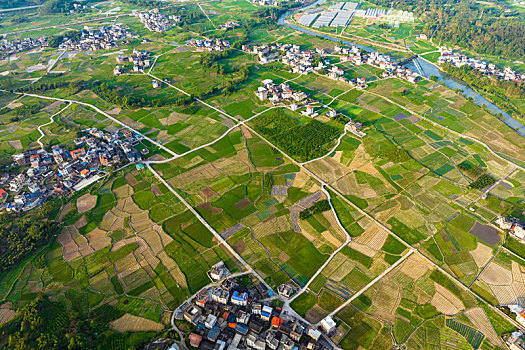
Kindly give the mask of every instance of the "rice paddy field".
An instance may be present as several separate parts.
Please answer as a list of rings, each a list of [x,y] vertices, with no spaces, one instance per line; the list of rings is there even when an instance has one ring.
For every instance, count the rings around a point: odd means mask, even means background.
[[[62,232],[37,257],[26,262],[22,269],[2,276],[2,300],[21,306],[28,302],[38,291],[42,291],[82,315],[110,325],[117,332],[137,332],[158,331],[164,329],[163,318],[164,310],[172,310],[191,294],[210,282],[207,272],[211,266],[222,259],[232,271],[238,271],[237,265],[229,256],[223,248],[212,240],[211,234],[178,200],[170,191],[146,170],[118,174],[84,194],[76,196],[70,204],[64,206]]]
[[[370,349],[377,348],[378,342],[389,344],[405,344],[410,349],[432,348],[457,349],[479,348],[483,344],[482,348],[494,349],[503,346],[498,335],[513,327],[478,300],[451,281],[444,275],[416,255],[411,255],[397,267],[338,313],[337,317],[352,329],[341,341],[340,346],[353,349],[359,347]],[[385,332],[385,329],[390,329],[392,333]]]
[[[160,33],[151,33],[133,17],[124,14],[140,6],[118,1],[98,4],[91,14],[77,16],[76,21],[113,11],[126,26],[143,38],[120,43],[118,49],[64,55],[47,73],[57,50],[49,48],[21,53],[0,62],[2,88],[19,89],[30,84],[40,94],[90,103],[182,156],[174,159],[146,142],[139,147],[152,147],[152,167],[273,289],[286,282],[307,289],[291,303],[292,309],[314,324],[352,298],[344,308],[336,311],[337,331],[332,340],[344,349],[383,349],[403,344],[408,349],[496,349],[502,346],[500,336],[515,327],[486,305],[510,304],[525,296],[525,249],[492,224],[499,214],[524,219],[525,173],[510,163],[525,164],[522,139],[494,116],[452,91],[426,80],[413,84],[397,79],[380,79],[381,71],[372,67],[339,63],[349,79],[364,75],[370,83],[363,91],[315,74],[297,75],[278,62],[260,65],[255,56],[236,50],[221,61],[222,73],[203,65],[206,55],[185,44],[191,38],[202,38],[213,30],[218,38],[264,45],[276,41],[301,45],[301,49],[332,48],[334,43],[271,24],[256,26],[246,34],[239,29],[224,31],[214,28],[230,20],[247,22],[262,14],[260,8],[247,1],[227,0],[185,5],[187,13],[195,14],[195,22]],[[150,170],[124,170],[109,175],[91,188],[64,199],[59,219],[63,225],[55,240],[8,272],[0,273],[0,323],[14,317],[13,310],[30,302],[40,290],[81,316],[107,325],[110,332],[141,337],[166,328],[166,310],[174,310],[182,301],[211,282],[206,271],[222,259],[232,272],[240,271],[240,265],[191,211]],[[0,92],[0,126],[0,151],[7,156],[38,145],[38,126],[53,120],[44,130],[43,144],[72,146],[78,132],[88,126],[115,132],[117,125],[83,105],[62,103]],[[312,119],[257,99],[253,93],[265,78],[307,93],[321,116]],[[421,23],[386,29],[355,19],[346,32],[384,43],[401,43],[404,38],[412,51],[422,53],[435,50],[428,42],[414,39]],[[116,78],[112,74],[116,54],[128,55],[134,49],[148,52],[156,64],[150,73],[205,101],[201,103],[162,82],[159,90],[152,87],[153,76],[128,72]],[[323,116],[328,106],[363,125],[364,137],[344,131],[344,124]],[[137,106],[125,105],[94,91],[101,81],[113,92],[141,101]],[[473,185],[482,175],[501,181],[487,192]],[[43,17],[40,25],[65,24],[67,16]],[[0,28],[31,29],[34,15],[29,15],[29,23],[12,23]],[[132,343],[120,336],[112,347],[121,348]],[[66,27],[56,27],[42,33],[64,34]],[[44,83],[75,82],[48,89]],[[94,28],[113,19],[109,18],[89,23]],[[84,26],[71,22],[72,29]]]

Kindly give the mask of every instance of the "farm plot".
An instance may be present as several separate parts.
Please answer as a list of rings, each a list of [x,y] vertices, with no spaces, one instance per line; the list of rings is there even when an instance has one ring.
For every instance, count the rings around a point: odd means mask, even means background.
[[[489,300],[494,303],[503,305],[519,303],[519,301],[525,294],[525,274],[522,267],[523,261],[501,251],[485,269],[481,275],[478,281],[476,281],[475,286],[482,294],[486,295]]]
[[[467,308],[476,305],[476,301],[470,294],[466,293],[417,254],[413,254],[366,291],[351,303],[358,309],[393,327],[393,335],[398,343],[406,342],[417,327],[441,314],[455,315]]]

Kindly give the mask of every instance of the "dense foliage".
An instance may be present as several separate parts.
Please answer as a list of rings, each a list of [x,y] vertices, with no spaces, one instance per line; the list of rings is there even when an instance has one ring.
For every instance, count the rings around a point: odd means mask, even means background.
[[[411,159],[410,155],[403,149],[399,148],[396,148],[392,147],[384,150],[380,152],[379,156],[382,158],[395,163],[399,163],[407,161]]]
[[[192,102],[192,97],[186,95],[175,99],[168,99],[160,98],[152,99],[141,97],[140,98],[135,96],[121,93],[113,86],[105,82],[96,82],[91,85],[91,90],[92,90],[101,97],[109,102],[116,104],[123,107],[131,108],[152,107],[156,107],[168,105],[174,105],[179,106],[186,105]]]
[[[46,243],[54,232],[54,224],[47,219],[52,210],[52,205],[47,201],[37,212],[28,214],[22,217],[15,217],[6,213],[0,214],[0,271],[8,268]]]
[[[281,110],[274,110],[266,114],[260,116],[252,122],[255,129],[265,136],[282,149],[289,155],[299,160],[304,161],[324,155],[329,150],[328,147],[331,143],[341,132],[335,127],[321,122],[317,120],[310,120],[306,123],[301,123]]]
[[[299,218],[303,220],[315,214],[330,210],[331,209],[330,204],[328,200],[321,200],[317,202],[313,205],[313,206],[300,212],[299,214]]]
[[[496,181],[493,177],[487,174],[482,174],[484,175],[479,176],[476,180],[471,183],[470,183],[469,187],[475,189],[483,189],[495,183]]]
[[[513,9],[509,3],[501,1],[493,3],[489,7],[482,2],[476,2],[464,0],[397,0],[393,1],[387,0],[371,0],[374,3],[388,8],[392,7],[412,11],[425,22],[424,32],[436,43],[450,43],[484,54],[520,59],[525,58],[525,22],[517,10]]]

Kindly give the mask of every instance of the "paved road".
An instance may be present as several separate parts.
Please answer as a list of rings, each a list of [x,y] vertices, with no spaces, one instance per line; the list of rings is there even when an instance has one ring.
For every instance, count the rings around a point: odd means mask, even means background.
[[[87,103],[79,101],[74,100],[57,98],[41,95],[25,93],[14,92],[14,94],[35,97],[43,99],[73,103],[81,105],[88,107],[105,116],[105,117],[139,135],[153,144],[158,147],[169,153],[175,157],[179,156],[179,155],[161,144],[138,131],[98,108],[97,106]],[[5,90],[0,90],[1,91],[7,91]]]
[[[109,18],[111,18],[126,15],[131,15],[129,14],[122,14],[118,15],[112,16],[98,18],[87,20],[77,22],[73,22],[65,24],[56,25],[43,27],[27,29],[5,33],[0,33],[0,35],[9,35],[37,31],[56,28],[66,27],[88,23],[97,21],[106,20]]]
[[[384,271],[368,284],[357,292],[351,297],[342,304],[327,316],[333,316],[343,309],[362,294],[390,272],[398,266],[416,250],[413,249],[403,256],[396,262]]]
[[[497,181],[493,184],[484,190],[482,194],[474,201],[474,205],[476,203],[481,199],[485,197],[490,191],[498,185],[504,180],[517,170],[517,167],[514,167],[513,169]]]
[[[7,12],[16,11],[20,10],[33,9],[39,8],[43,5],[35,5],[33,6],[29,6],[13,8],[4,9],[0,9],[0,13]]]

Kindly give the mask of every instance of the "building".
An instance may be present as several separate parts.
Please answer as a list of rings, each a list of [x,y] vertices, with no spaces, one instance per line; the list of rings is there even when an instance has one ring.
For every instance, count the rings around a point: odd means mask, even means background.
[[[229,293],[226,291],[222,289],[217,288],[212,292],[211,296],[213,301],[224,304],[227,304],[228,302],[229,297]]]
[[[205,324],[206,328],[210,329],[214,327],[217,322],[217,317],[212,314],[210,314],[206,319]]]
[[[230,274],[229,270],[226,267],[223,261],[219,261],[219,262],[212,266],[212,268],[210,271],[210,277],[214,280],[219,281],[217,280],[221,280],[226,277]]]
[[[516,321],[522,325],[524,328],[525,326],[525,311],[521,306],[517,305],[508,305],[508,308],[513,312],[516,314]]]
[[[263,306],[261,313],[261,319],[266,320],[264,321],[269,321],[271,317],[273,309],[269,306]]]
[[[336,324],[334,320],[329,316],[328,316],[322,320],[321,323],[322,328],[324,329],[326,333],[331,333],[336,328]]]
[[[198,348],[202,340],[202,336],[195,333],[191,333],[189,336],[189,341],[191,346],[195,348]]]
[[[231,302],[232,304],[241,306],[245,306],[247,305],[247,301],[248,295],[246,292],[242,293],[238,292],[239,291],[234,291],[232,296],[231,298]]]

